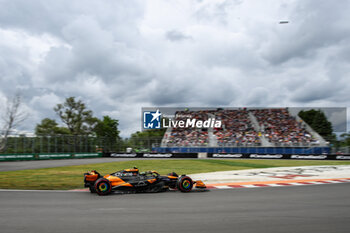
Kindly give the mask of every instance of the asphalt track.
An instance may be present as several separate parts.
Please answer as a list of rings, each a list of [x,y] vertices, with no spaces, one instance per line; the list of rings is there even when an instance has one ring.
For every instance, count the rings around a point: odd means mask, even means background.
[[[6,233],[28,233],[87,232],[159,232],[163,233],[172,232],[221,232],[237,232],[241,233],[254,232],[280,233],[285,232],[316,232],[321,233],[338,232],[349,232],[350,226],[350,203],[349,199],[350,183],[332,184],[284,187],[224,190],[214,190],[206,192],[199,192],[187,193],[173,192],[146,194],[116,194],[108,196],[99,196],[85,192],[0,191],[0,231]]]

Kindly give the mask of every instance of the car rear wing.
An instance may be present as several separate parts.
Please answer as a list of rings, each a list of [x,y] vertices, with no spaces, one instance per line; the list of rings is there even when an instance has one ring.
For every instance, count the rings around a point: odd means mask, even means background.
[[[94,182],[99,178],[101,177],[100,173],[99,173],[95,170],[85,173],[84,174],[84,181],[87,182]]]

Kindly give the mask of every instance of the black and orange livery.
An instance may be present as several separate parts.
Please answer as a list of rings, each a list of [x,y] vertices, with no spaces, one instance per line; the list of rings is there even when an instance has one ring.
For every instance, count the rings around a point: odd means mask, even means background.
[[[99,195],[107,195],[114,191],[137,192],[158,192],[165,191],[171,189],[176,189],[182,192],[190,192],[195,185],[195,188],[204,189],[206,188],[205,184],[201,181],[194,181],[189,177],[185,175],[178,176],[174,171],[166,176],[161,176],[158,172],[154,171],[149,171],[141,173],[136,167],[131,169],[126,169],[109,174],[102,177],[97,171],[92,171],[84,174],[84,179],[85,187],[88,187],[92,193],[96,193]]]

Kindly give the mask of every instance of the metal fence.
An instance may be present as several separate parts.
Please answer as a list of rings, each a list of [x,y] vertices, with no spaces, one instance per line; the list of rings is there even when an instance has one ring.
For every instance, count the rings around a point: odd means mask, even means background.
[[[14,136],[8,137],[5,149],[2,151],[0,153],[6,154],[13,153],[76,153],[85,152],[87,153],[100,151],[105,148],[109,150],[110,148],[117,149],[117,146],[121,144],[116,141],[117,140],[112,141],[107,138],[101,138],[88,136],[84,136],[58,135],[52,136],[37,136],[33,137],[21,136]]]
[[[37,136],[11,135],[7,140],[6,146],[4,150],[0,151],[0,154],[37,153],[79,153],[108,152],[123,152],[127,151],[127,148],[131,148],[135,152],[150,152],[153,147],[159,147],[161,143],[162,138],[156,138],[136,139],[132,138],[128,139],[119,139],[104,137],[97,137],[81,135],[54,135],[46,136],[48,135]],[[0,143],[4,139],[0,138]]]

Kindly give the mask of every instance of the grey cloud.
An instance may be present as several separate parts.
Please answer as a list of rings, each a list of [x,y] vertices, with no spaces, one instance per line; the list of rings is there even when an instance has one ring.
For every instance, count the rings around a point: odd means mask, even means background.
[[[1,91],[7,95],[5,96],[11,96],[15,92],[21,89],[28,89],[31,83],[31,75],[29,67],[32,64],[26,60],[29,58],[27,53],[16,49],[12,49],[7,47],[0,44],[0,52],[3,56],[0,59],[0,69]]]
[[[85,101],[98,117],[109,113],[120,120],[123,137],[139,128],[139,111],[142,106],[266,106],[310,105],[314,103],[321,105],[349,105],[350,87],[347,80],[350,74],[349,60],[350,42],[348,12],[350,8],[348,0],[335,3],[327,1],[298,0],[288,4],[267,0],[266,8],[274,14],[266,14],[262,8],[252,12],[252,6],[262,1],[212,1],[167,2],[162,5],[166,14],[162,14],[153,1],[81,1],[62,0],[49,3],[43,0],[27,1],[23,0],[1,1],[0,14],[0,30],[26,34],[28,38],[25,46],[16,46],[24,42],[24,38],[15,42],[9,37],[0,42],[0,66],[0,95],[9,95],[18,88],[22,91],[26,103],[33,113],[32,121],[26,125],[28,130],[32,130],[41,118],[55,116],[51,108],[55,101],[63,101],[65,97],[75,96]],[[51,44],[45,41],[48,50],[43,52],[39,42],[31,48],[33,38],[40,42],[44,34],[52,37],[55,43]],[[280,10],[287,12],[284,16],[291,22],[285,26],[275,22]],[[40,50],[39,61],[33,59],[33,52]],[[180,11],[172,10],[175,4]]]
[[[166,33],[166,38],[171,41],[180,41],[187,40],[191,39],[191,37],[186,35],[179,31],[175,30],[171,30]]]
[[[234,7],[241,4],[244,1],[240,0],[228,0],[221,2],[217,2],[209,1],[203,4],[195,11],[194,15],[196,19],[203,22],[210,21],[214,21],[220,24],[224,24],[224,25],[228,24],[228,15],[232,12]]]
[[[330,1],[318,1],[311,0],[307,1],[301,1],[297,2],[295,9],[290,16],[290,23],[285,25],[276,25],[275,33],[278,32],[274,37],[271,36],[272,40],[269,46],[268,51],[265,56],[270,63],[277,65],[285,62],[291,59],[310,59],[314,58],[319,50],[329,47],[335,46],[344,41],[349,41],[350,33],[350,25],[347,23],[350,19],[348,12],[350,5],[350,1],[338,1],[336,5],[335,3]]]
[[[247,105],[250,106],[266,106],[268,102],[269,94],[267,89],[263,87],[257,87],[253,89],[252,89],[248,95],[247,101]]]
[[[319,100],[325,100],[334,98],[334,96],[338,96],[343,90],[348,88],[348,84],[345,84],[345,86],[342,85],[344,81],[340,79],[339,80],[335,79],[322,78],[316,79],[318,78],[307,81],[306,81],[296,89],[293,96],[293,100],[300,103],[311,102]]]
[[[69,13],[72,9],[65,4],[59,4],[59,0],[51,3],[49,3],[46,1],[41,1],[39,0],[30,2],[25,0],[16,0],[12,1],[2,1],[0,9],[0,22],[1,27],[8,28],[23,28],[32,32],[37,33],[48,32],[56,34],[60,27],[71,19],[71,18]]]
[[[91,16],[103,24],[106,28],[115,30],[115,25],[118,24],[123,23],[128,25],[133,24],[142,16],[142,1],[138,0],[131,1],[127,0],[122,0],[117,2],[113,2],[106,0],[101,0],[97,2],[93,0],[84,1],[84,5],[79,1],[60,0],[52,2],[50,2],[43,0],[34,0],[29,2],[25,0],[13,0],[11,1],[2,1],[0,9],[0,26],[7,28],[18,28],[25,29],[38,34],[45,32],[58,36],[60,36],[62,28],[80,16],[85,15]],[[134,30],[132,29],[126,31],[124,26],[120,24],[119,28],[128,34]]]
[[[159,106],[164,106],[173,104],[178,103],[182,103],[187,102],[190,98],[191,100],[191,90],[192,88],[190,83],[183,82],[182,80],[169,80],[167,81],[163,80],[159,80],[151,90],[150,89],[149,96],[149,100],[152,105]]]
[[[302,103],[305,102],[312,102],[317,100],[326,99],[332,96],[332,92],[335,91],[336,91],[336,89],[325,87],[327,86],[320,86],[312,87],[312,89],[309,85],[309,88],[306,88],[301,91],[297,92],[300,94],[298,95],[296,95],[295,98],[293,98],[294,101]]]

